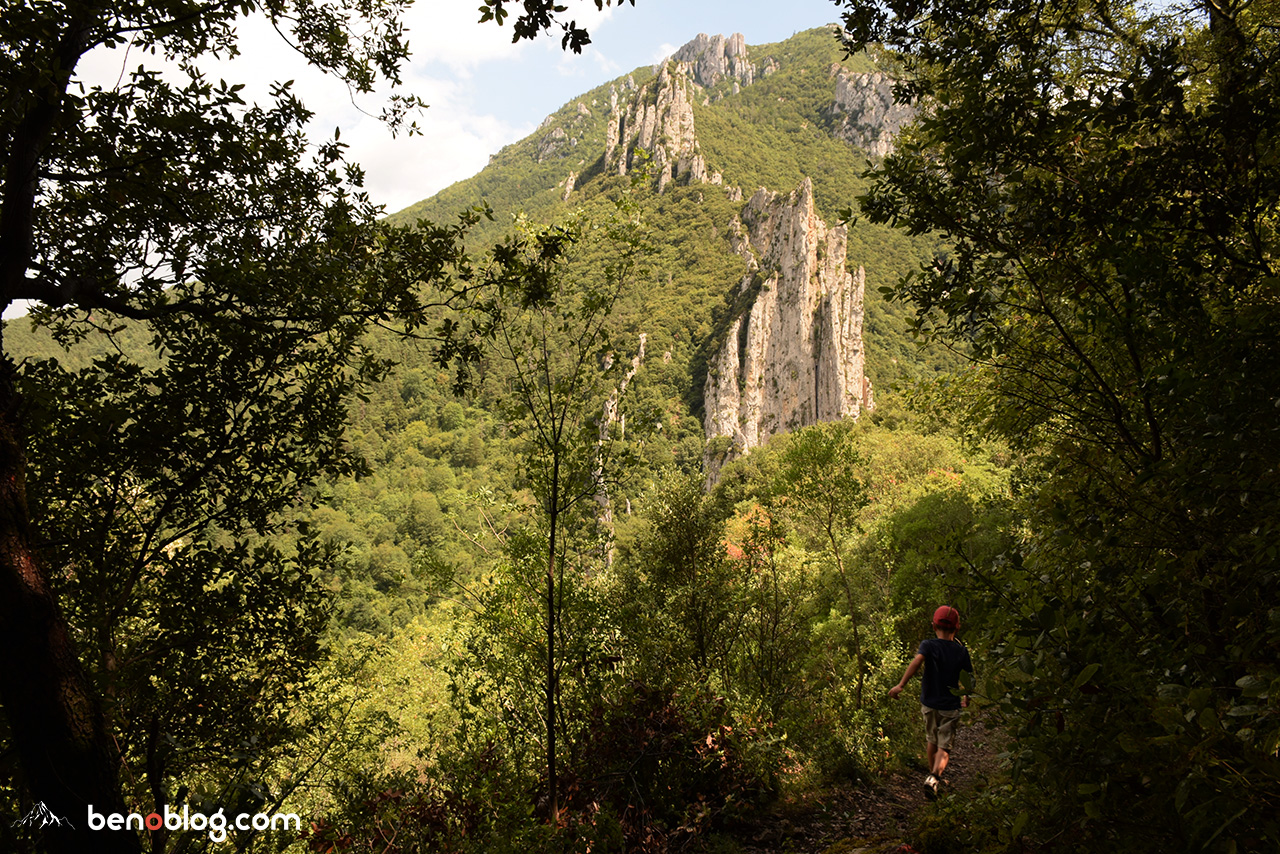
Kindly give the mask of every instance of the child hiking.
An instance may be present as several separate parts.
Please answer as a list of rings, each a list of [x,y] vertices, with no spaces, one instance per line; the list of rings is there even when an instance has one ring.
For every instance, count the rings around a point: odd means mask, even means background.
[[[907,682],[923,667],[921,699],[926,739],[926,757],[929,769],[924,785],[930,798],[936,797],[941,777],[948,764],[951,745],[958,726],[962,707],[968,706],[968,696],[958,696],[960,672],[972,673],[972,664],[968,650],[954,637],[960,626],[958,612],[954,607],[943,605],[934,612],[933,623],[936,637],[922,640],[917,653],[897,685],[890,689],[889,696],[895,699],[901,694]]]

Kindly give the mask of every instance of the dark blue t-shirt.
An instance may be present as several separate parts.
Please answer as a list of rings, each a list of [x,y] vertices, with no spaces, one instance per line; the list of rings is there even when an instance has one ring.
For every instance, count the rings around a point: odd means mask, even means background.
[[[960,697],[951,691],[959,687],[959,675],[962,670],[972,673],[972,663],[967,649],[959,641],[933,638],[921,641],[918,652],[925,657],[922,679],[921,699],[922,705],[941,710],[957,710],[961,708]]]

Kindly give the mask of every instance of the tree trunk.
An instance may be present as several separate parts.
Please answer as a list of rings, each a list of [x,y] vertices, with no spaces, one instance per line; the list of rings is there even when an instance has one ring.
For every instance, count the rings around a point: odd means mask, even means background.
[[[855,708],[859,710],[863,709],[863,699],[865,675],[865,667],[859,630],[859,622],[855,608],[855,603],[832,523],[828,520],[826,530],[846,598],[847,607],[853,634],[852,640],[857,676],[855,695]]]
[[[559,502],[559,456],[553,462],[553,470],[549,516],[549,547],[547,567],[547,662],[546,687],[548,798],[548,817],[552,828],[558,827],[559,812],[558,797],[558,780],[556,758],[556,729],[555,724],[556,702],[555,631],[556,625],[555,576],[555,557]],[[553,453],[558,455],[559,451],[557,447]]]
[[[0,695],[31,801],[43,803],[54,816],[70,820],[71,828],[50,826],[42,831],[44,848],[51,852],[140,853],[139,837],[131,831],[90,830],[87,820],[89,807],[99,814],[126,812],[117,781],[117,759],[98,697],[77,656],[70,631],[33,546],[25,492],[25,464],[18,421],[19,400],[15,387],[16,370],[7,356],[0,365]]]

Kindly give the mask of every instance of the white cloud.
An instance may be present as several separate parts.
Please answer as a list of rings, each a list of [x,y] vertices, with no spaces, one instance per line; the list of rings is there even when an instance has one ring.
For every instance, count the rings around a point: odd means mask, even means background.
[[[480,171],[487,164],[490,153],[531,133],[534,127],[512,125],[495,116],[470,110],[456,98],[436,97],[418,121],[422,133],[412,136],[403,134],[393,139],[381,123],[371,118],[362,122],[349,134],[345,131],[342,138],[350,143],[352,156],[366,171],[366,188],[374,202],[385,204],[388,212],[398,211]]]
[[[479,23],[479,0],[416,0],[406,14],[405,23],[411,54],[400,91],[420,96],[431,107],[415,118],[423,134],[396,138],[375,118],[385,106],[388,90],[354,96],[343,83],[306,65],[261,16],[240,23],[241,54],[232,60],[204,59],[201,64],[211,78],[246,84],[245,100],[267,102],[270,82],[293,79],[295,93],[316,115],[310,127],[317,139],[328,139],[339,126],[351,160],[363,164],[370,196],[394,212],[484,168],[491,153],[531,132],[541,118],[580,93],[640,64],[657,64],[679,47],[661,39],[673,39],[680,30],[703,25],[702,16],[727,17],[723,27],[737,27],[736,17],[755,8],[753,3],[717,1],[695,6],[671,0],[643,0],[633,8],[623,0],[596,11],[594,0],[561,0],[570,9],[562,17],[590,30],[593,40],[580,57],[562,49],[557,32],[533,42],[511,43],[512,18],[500,27],[493,22]],[[160,58],[137,51],[96,51],[83,59],[79,71],[82,79],[108,86],[143,61],[153,69],[165,66]]]
[[[669,43],[662,43],[657,49],[651,59],[651,64],[656,65],[662,62],[674,54],[680,47]]]
[[[429,63],[443,63],[458,73],[464,73],[480,64],[497,59],[515,59],[527,48],[527,43],[512,44],[512,22],[509,18],[501,27],[491,21],[479,25],[479,3],[474,0],[417,0],[406,16],[405,24],[411,53],[410,63],[416,68]]]
[[[348,145],[348,157],[366,168],[366,188],[375,202],[386,205],[388,211],[396,211],[484,168],[490,153],[532,131],[532,127],[516,126],[475,108],[478,99],[469,83],[471,69],[488,61],[517,59],[528,46],[510,44],[511,26],[477,25],[477,4],[455,0],[420,0],[407,20],[414,55],[403,73],[402,91],[420,96],[430,107],[415,118],[423,133],[411,136],[403,132],[396,137],[377,118],[386,102],[389,86],[368,94],[355,93],[341,81],[308,65],[298,53],[289,48],[265,18],[253,17],[238,25],[240,54],[232,59],[203,58],[199,66],[210,79],[246,84],[242,97],[248,102],[267,103],[272,82],[292,80],[294,93],[315,113],[309,128],[317,140],[332,138],[335,128],[341,128],[341,140]],[[113,86],[141,64],[170,76],[176,84],[184,81],[175,64],[151,54],[120,48],[94,51],[82,59],[76,74],[87,85]]]
[[[444,63],[457,72],[465,73],[479,65],[497,59],[514,59],[531,47],[529,41],[512,44],[513,24],[519,10],[518,4],[512,4],[511,15],[500,27],[493,21],[479,23],[479,2],[475,0],[418,0],[411,8],[406,20],[413,64]],[[562,21],[571,21],[593,33],[615,15],[616,8],[610,5],[598,11],[592,0],[573,0],[567,12],[559,16]],[[537,41],[560,52],[561,32],[556,28]]]
[[[32,300],[21,299],[12,301],[4,310],[2,316],[2,320],[9,321],[25,316],[36,302]]]
[[[592,76],[596,73],[600,73],[617,75],[621,73],[620,67],[613,61],[592,45],[585,47],[581,55],[575,55],[570,52],[561,51],[557,45],[552,48],[558,55],[553,58],[557,72],[563,77],[574,78],[582,78]],[[595,69],[594,73],[588,70],[591,66]]]

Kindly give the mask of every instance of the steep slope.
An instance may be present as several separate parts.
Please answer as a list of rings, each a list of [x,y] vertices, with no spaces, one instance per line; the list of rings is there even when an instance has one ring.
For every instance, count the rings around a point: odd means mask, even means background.
[[[719,172],[708,177],[706,162],[700,151],[695,130],[691,91],[696,85],[689,75],[690,63],[669,60],[660,65],[657,77],[624,104],[619,105],[615,92],[611,92],[612,107],[606,132],[605,168],[615,169],[620,176],[642,166],[657,174],[658,192],[662,192],[672,181],[679,179],[682,183],[722,183]]]
[[[914,117],[915,111],[911,106],[896,103],[893,96],[893,79],[881,72],[852,73],[835,64],[831,69],[836,82],[835,100],[829,112],[832,134],[875,157],[883,157],[892,150],[894,136]]]
[[[858,416],[873,406],[870,384],[865,375],[865,351],[862,334],[865,273],[861,267],[852,276],[846,266],[846,233],[843,227],[829,229],[815,214],[812,183],[807,180],[786,198],[762,189],[755,193],[743,211],[738,250],[748,261],[748,271],[738,290],[749,297],[749,307],[734,320],[706,378],[705,421],[707,438],[728,437],[733,444],[723,449],[710,442],[706,460],[708,481],[714,481],[724,460],[764,444],[770,436],[819,422]]]
[[[639,69],[568,102],[528,138],[503,149],[481,173],[392,217],[449,221],[461,210],[487,199],[498,215],[476,231],[476,248],[504,236],[516,211],[547,222],[581,209],[588,217],[611,210],[611,199],[635,182],[654,246],[644,276],[616,309],[625,334],[634,342],[645,333],[647,354],[622,403],[629,439],[645,467],[698,469],[710,443],[712,467],[756,442],[813,418],[853,415],[864,404],[862,376],[873,384],[882,403],[897,379],[944,369],[957,361],[947,353],[919,349],[909,340],[899,305],[885,303],[877,291],[934,251],[936,243],[857,223],[841,228],[837,212],[860,194],[868,155],[836,135],[847,116],[876,114],[876,101],[860,111],[839,90],[875,71],[863,56],[845,60],[829,31],[816,29],[775,45],[749,46],[739,37],[702,36],[680,49],[664,67]],[[373,633],[402,624],[428,602],[427,581],[440,566],[466,578],[476,569],[468,538],[485,530],[472,496],[519,489],[520,475],[512,444],[498,421],[500,383],[490,383],[464,402],[450,397],[449,379],[422,350],[378,334],[370,345],[400,368],[354,407],[348,440],[373,471],[370,477],[321,486],[325,503],[312,520],[319,537],[343,545],[345,556],[328,583],[339,597],[338,622]],[[42,331],[20,322],[6,324],[5,335],[23,352],[54,356],[68,366],[82,367],[111,348],[98,334],[65,353]],[[768,317],[795,341],[788,355],[744,331]],[[742,408],[749,375],[755,384],[790,389],[781,397]],[[127,322],[116,340],[132,352],[148,351],[146,326]],[[777,235],[783,221],[806,224],[784,258]],[[617,509],[639,496],[621,491],[611,497]],[[785,291],[803,311],[781,310]],[[775,300],[757,303],[767,281]],[[738,359],[733,383],[724,360]],[[785,282],[780,270],[803,271]],[[861,299],[861,342],[856,331]]]
[[[861,141],[875,152],[902,117],[888,101],[888,84],[863,56],[846,59],[829,29],[815,29],[776,44],[750,47],[741,36],[699,36],[655,68],[642,68],[583,94],[552,114],[535,133],[495,154],[483,172],[391,217],[394,221],[451,220],[461,210],[486,200],[498,215],[475,231],[476,248],[504,236],[516,211],[546,222],[580,209],[588,215],[608,209],[608,200],[637,180],[649,189],[638,192],[655,246],[644,278],[617,309],[633,337],[646,332],[650,357],[631,387],[631,423],[649,430],[652,462],[701,460],[707,435],[727,437],[733,454],[778,431],[807,421],[780,399],[731,412],[731,389],[708,382],[708,377],[727,376],[723,359],[740,341],[759,288],[741,285],[773,262],[761,234],[742,233],[750,201],[761,187],[784,198],[800,190],[811,199],[813,228],[793,248],[796,257],[817,254],[821,233],[836,231],[839,209],[852,204],[861,191],[869,154],[852,144]],[[844,377],[820,393],[832,399],[863,401],[858,376],[871,381],[882,400],[896,380],[948,368],[958,361],[950,353],[918,348],[906,334],[902,306],[884,303],[879,291],[935,251],[935,242],[856,222],[844,230],[844,249],[824,247],[828,263],[848,274],[794,285],[825,305],[850,306],[841,318],[863,320],[860,332],[850,328],[838,368],[814,369],[815,379]],[[402,375],[433,375],[424,355],[406,350]],[[91,340],[61,361],[79,365],[103,348]],[[786,320],[807,339],[825,321],[814,313],[805,322]],[[791,369],[779,362],[768,370],[781,389],[790,384]],[[45,332],[37,332],[30,352],[58,352]],[[864,296],[830,290],[836,280],[859,282]],[[855,415],[857,408],[845,404],[824,410],[822,417]],[[783,393],[807,399],[819,392],[799,385]],[[10,336],[28,335],[22,322],[7,329]]]
[[[752,312],[743,283],[759,274],[748,269],[749,257],[758,265],[771,253],[748,228],[744,252],[741,222],[756,191],[807,196],[813,228],[797,232],[796,257],[815,255],[836,227],[839,209],[855,203],[869,157],[881,156],[910,112],[892,101],[889,81],[862,56],[845,59],[830,30],[819,28],[774,45],[747,46],[741,36],[699,36],[654,68],[643,68],[584,94],[551,115],[533,135],[500,151],[482,173],[394,216],[443,220],[484,199],[498,212],[497,222],[478,232],[477,240],[496,240],[515,211],[548,222],[572,209],[589,210],[630,181],[639,179],[648,189],[643,206],[658,248],[647,279],[619,310],[650,337],[650,352],[663,354],[663,371],[642,370],[636,385],[664,401],[668,433],[690,416],[714,435],[730,436],[733,454],[809,418],[778,398],[745,408],[739,393],[735,417],[730,389],[709,379],[730,374],[724,362]],[[826,266],[848,272],[821,282],[796,283],[817,312],[775,341],[797,333],[811,341],[851,341],[838,349],[827,342],[826,357],[845,361],[810,373],[823,390],[791,382],[792,368],[775,364],[759,376],[775,377],[782,396],[857,401],[824,408],[818,418],[856,416],[870,401],[863,379],[888,392],[895,380],[952,366],[951,354],[919,350],[908,338],[900,306],[886,304],[878,292],[933,253],[936,243],[857,222],[843,230],[840,248],[824,245],[821,251],[835,253]],[[815,338],[812,326],[833,321],[818,304],[850,306],[837,322],[858,325],[839,337]],[[862,283],[858,294],[835,281],[855,281]]]

